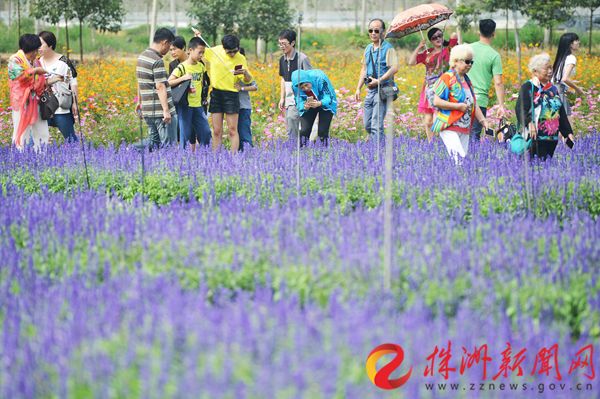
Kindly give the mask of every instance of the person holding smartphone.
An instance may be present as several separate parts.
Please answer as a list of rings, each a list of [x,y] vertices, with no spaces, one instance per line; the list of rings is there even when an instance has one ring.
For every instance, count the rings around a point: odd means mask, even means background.
[[[328,146],[329,131],[332,120],[337,111],[337,100],[334,88],[330,80],[324,72],[320,70],[296,70],[291,74],[292,82],[292,86],[300,118],[300,145],[304,146],[308,144],[312,127],[317,116],[319,116],[318,129],[318,135],[323,145]]]
[[[239,53],[240,45],[239,38],[233,35],[225,35],[221,41],[222,45],[208,48],[205,54],[205,59],[209,62],[208,66],[212,89],[209,106],[213,124],[213,150],[219,149],[222,143],[223,126],[226,119],[231,146],[231,152],[236,153],[239,148],[239,142],[238,123],[240,107],[239,91],[238,87],[242,84],[250,84],[253,78],[248,69],[246,57]]]

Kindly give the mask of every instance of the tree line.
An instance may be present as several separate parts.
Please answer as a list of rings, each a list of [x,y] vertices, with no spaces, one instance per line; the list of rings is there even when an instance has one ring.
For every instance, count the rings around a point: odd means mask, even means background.
[[[459,28],[463,30],[467,30],[472,22],[476,22],[482,11],[493,12],[504,11],[506,18],[506,26],[509,27],[509,15],[516,21],[517,11],[528,17],[542,28],[548,33],[544,38],[544,46],[549,47],[552,41],[552,33],[554,28],[558,25],[569,20],[573,16],[575,8],[585,8],[589,13],[589,29],[588,52],[591,53],[592,43],[593,17],[596,10],[600,5],[600,0],[572,0],[568,1],[562,0],[466,0],[457,5],[455,12],[458,22]],[[515,42],[518,42],[518,30],[515,23]],[[506,34],[508,36],[508,28]]]
[[[187,14],[195,20],[196,27],[202,31],[204,36],[214,44],[220,34],[235,33],[241,38],[256,40],[260,38],[266,41],[272,40],[283,29],[289,27],[292,22],[292,12],[289,5],[288,0],[188,0],[189,6]],[[63,24],[67,32],[67,48],[70,48],[68,33],[69,26],[74,22],[78,25],[79,33],[80,61],[83,61],[83,27],[86,26],[101,32],[119,32],[126,12],[123,0],[10,0],[9,11],[16,11],[20,31],[20,18],[26,15],[37,20],[43,21],[54,26]],[[155,4],[159,0],[152,0]]]

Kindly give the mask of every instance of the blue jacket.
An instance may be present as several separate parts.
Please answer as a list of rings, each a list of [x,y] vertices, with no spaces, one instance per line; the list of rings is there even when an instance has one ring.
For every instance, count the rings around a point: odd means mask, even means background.
[[[334,88],[329,79],[323,71],[316,69],[311,70],[297,70],[292,73],[292,87],[296,101],[298,111],[301,116],[305,112],[304,105],[307,97],[303,90],[299,90],[299,84],[304,83],[311,83],[313,92],[317,96],[317,100],[322,102],[322,108],[333,113],[335,115],[337,111],[337,100]]]

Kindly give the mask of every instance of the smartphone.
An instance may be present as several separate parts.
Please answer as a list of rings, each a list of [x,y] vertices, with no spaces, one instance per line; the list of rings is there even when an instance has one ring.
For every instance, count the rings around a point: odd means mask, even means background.
[[[567,146],[571,149],[573,148],[574,144],[574,142],[569,138],[567,138],[565,142]]]
[[[489,129],[485,129],[485,134],[489,136],[493,136],[492,137],[494,136],[494,133],[493,129],[487,128]]]
[[[243,67],[243,65],[236,65],[234,68],[234,70],[241,70]]]
[[[307,96],[307,97],[311,98],[311,97],[316,100],[317,98],[313,91],[311,90],[313,89],[304,91]]]

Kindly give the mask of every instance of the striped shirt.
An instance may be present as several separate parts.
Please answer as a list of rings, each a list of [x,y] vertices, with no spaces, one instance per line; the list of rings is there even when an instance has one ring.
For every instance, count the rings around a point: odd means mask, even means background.
[[[148,48],[138,57],[136,69],[136,75],[138,82],[140,92],[142,109],[142,115],[145,117],[163,118],[163,112],[162,108],[155,84],[162,83],[166,85],[169,110],[172,116],[176,113],[171,94],[171,89],[168,83],[168,75],[161,55],[154,49]]]

